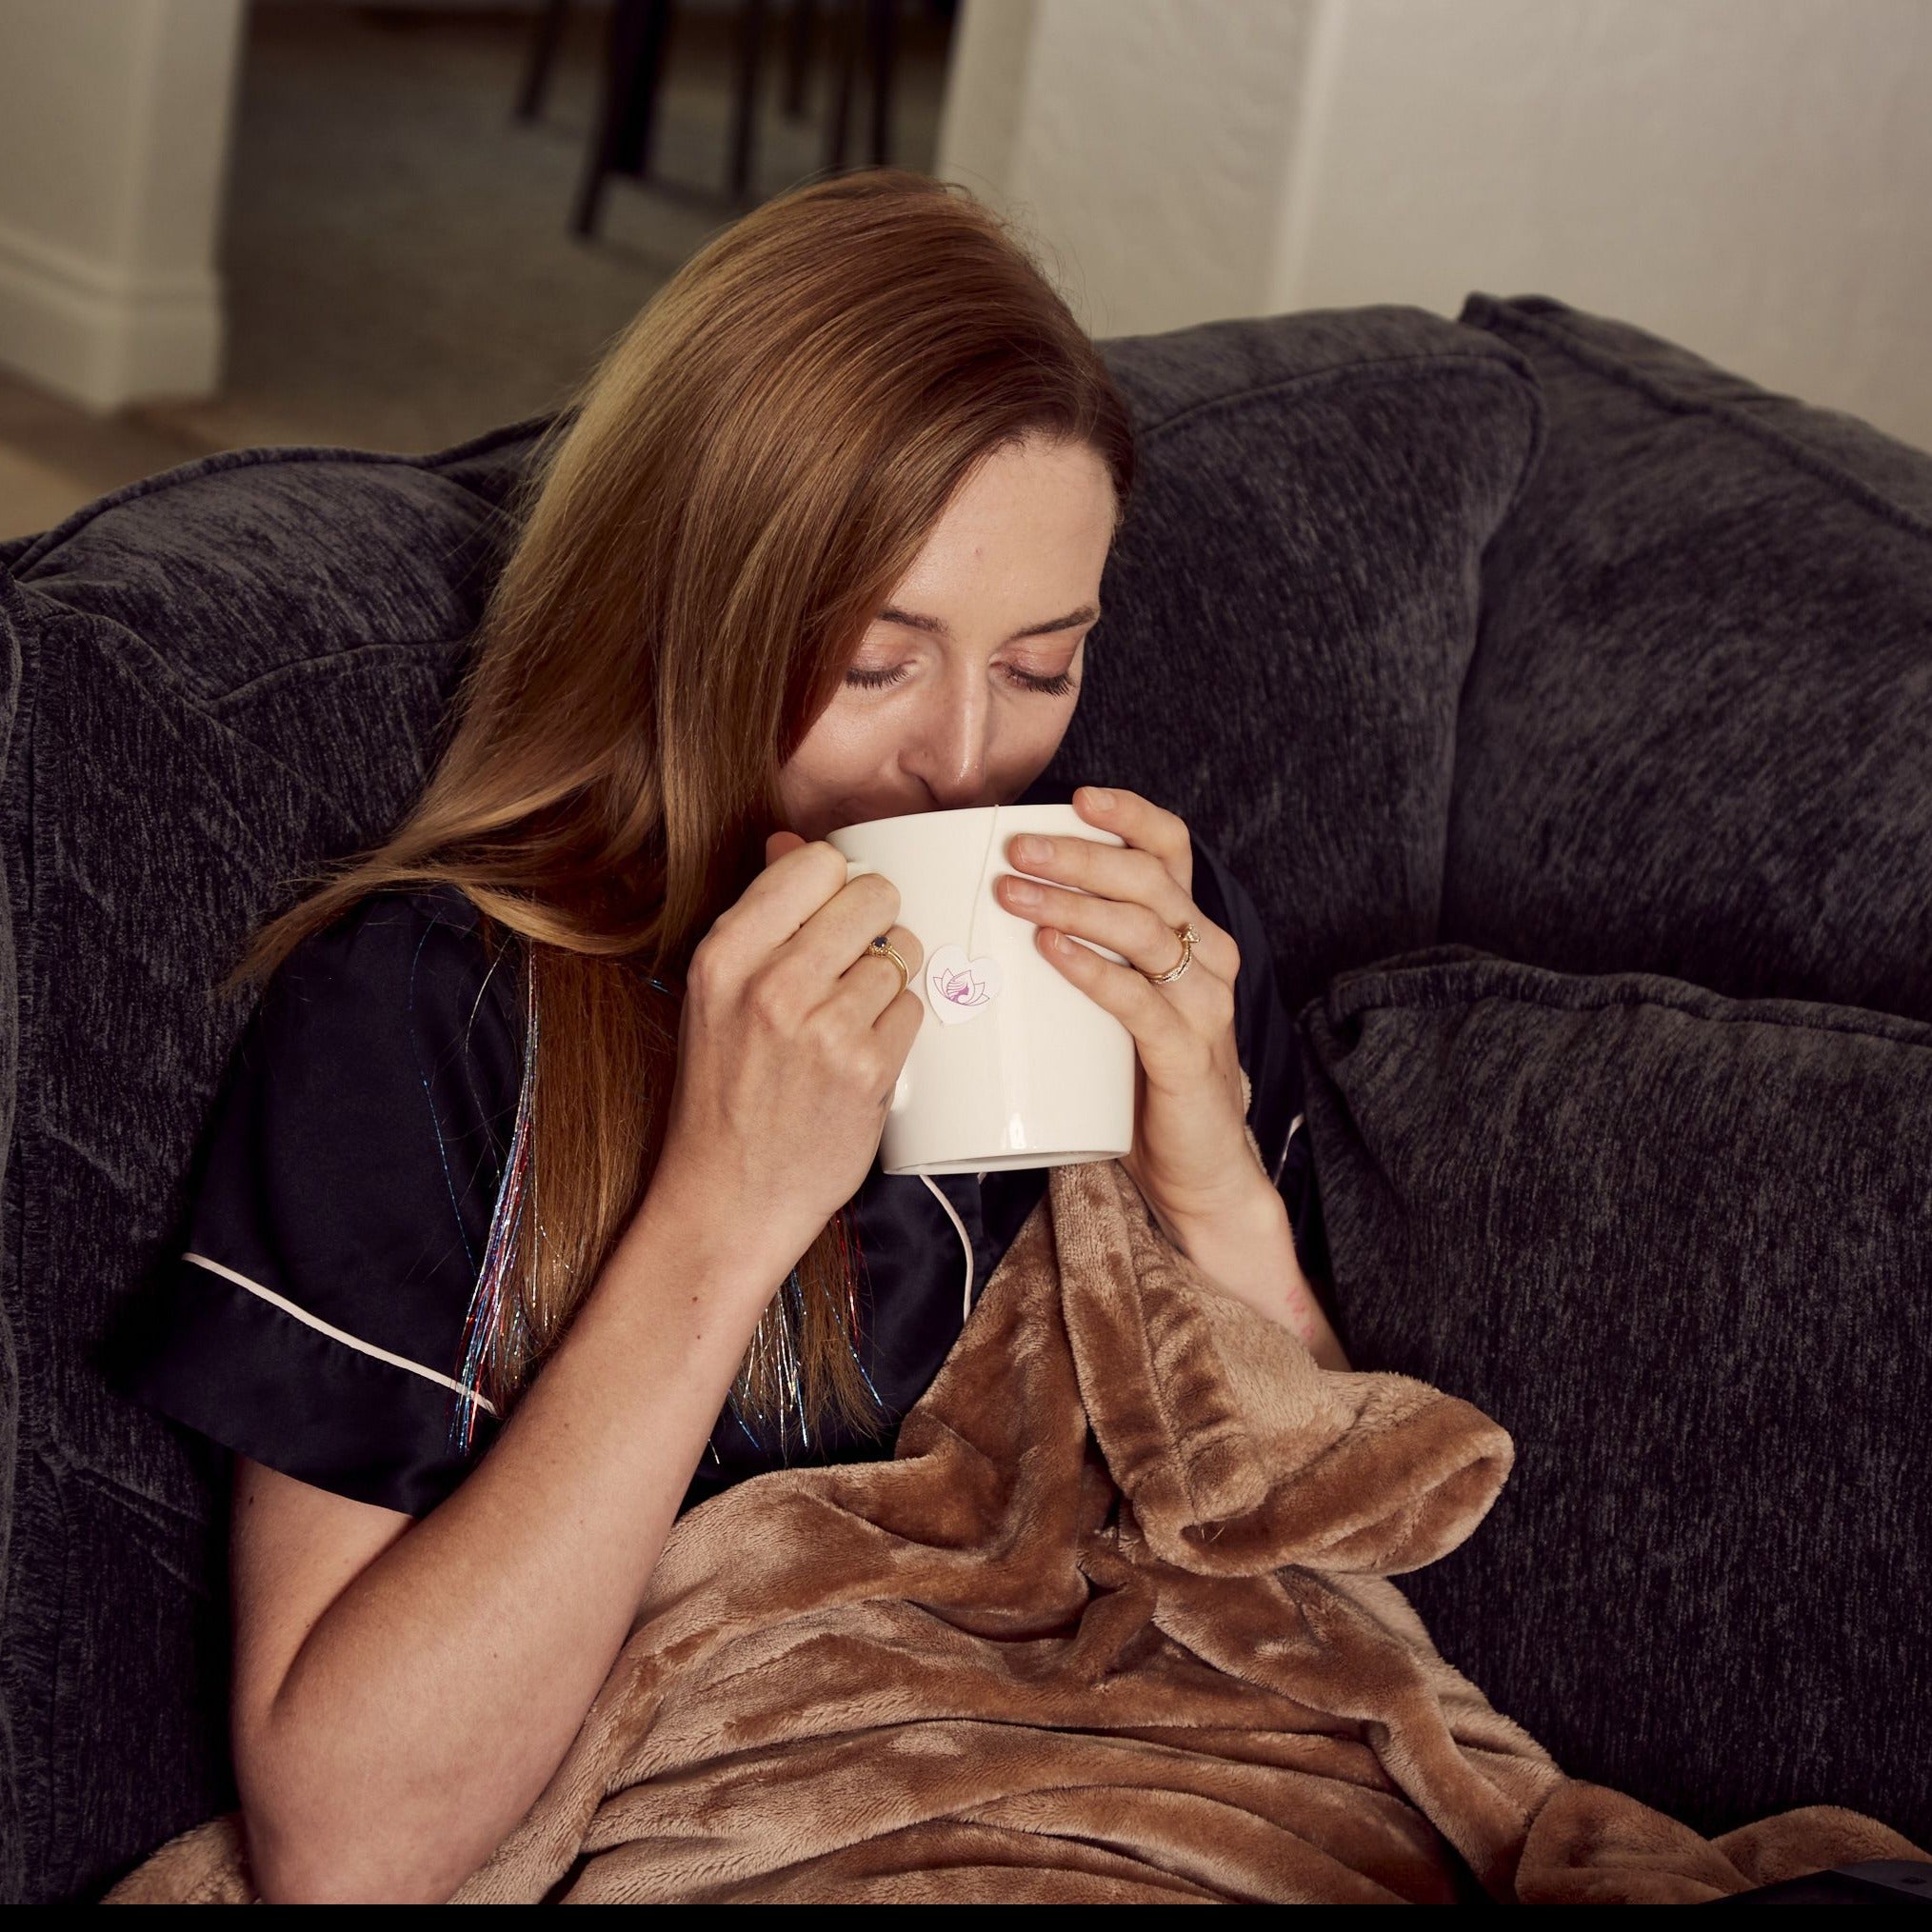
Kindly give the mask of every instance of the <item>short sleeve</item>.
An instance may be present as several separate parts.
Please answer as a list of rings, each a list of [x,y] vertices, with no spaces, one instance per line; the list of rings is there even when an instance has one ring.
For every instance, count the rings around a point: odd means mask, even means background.
[[[1250,1086],[1248,1119],[1265,1166],[1287,1206],[1303,1270],[1313,1282],[1327,1283],[1329,1265],[1305,1112],[1305,1085],[1301,1039],[1283,1004],[1273,960],[1273,944],[1254,900],[1220,856],[1197,837],[1194,841],[1196,904],[1235,939],[1242,962],[1235,991],[1237,1048]]]
[[[501,1180],[521,1080],[521,1029],[513,958],[488,954],[471,902],[452,887],[374,893],[327,929],[307,936],[273,973],[227,1066],[203,1143],[182,1249],[169,1264],[120,1380],[134,1398],[248,1458],[336,1493],[420,1517],[454,1489],[494,1433],[494,1411],[480,1408],[469,1435],[450,1426],[465,1405],[459,1380],[463,1330]]]

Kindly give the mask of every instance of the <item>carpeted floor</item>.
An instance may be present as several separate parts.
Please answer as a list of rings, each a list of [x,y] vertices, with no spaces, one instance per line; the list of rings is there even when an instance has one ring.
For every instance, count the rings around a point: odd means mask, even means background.
[[[426,451],[553,406],[681,261],[739,211],[725,195],[735,8],[680,6],[667,53],[651,182],[611,181],[597,239],[576,239],[567,229],[592,124],[606,16],[602,7],[573,6],[540,119],[513,117],[532,17],[498,10],[412,11],[285,0],[259,0],[250,11],[222,249],[230,327],[224,393],[208,401],[139,408],[102,423],[16,384],[0,383],[0,535],[45,527],[105,489],[212,448],[301,442]],[[764,68],[753,201],[824,169],[830,71],[822,48],[801,119],[782,111],[782,36],[790,9],[776,5]],[[926,169],[935,150],[947,30],[942,10],[917,4],[903,10],[891,160]],[[862,76],[847,163],[869,158]]]

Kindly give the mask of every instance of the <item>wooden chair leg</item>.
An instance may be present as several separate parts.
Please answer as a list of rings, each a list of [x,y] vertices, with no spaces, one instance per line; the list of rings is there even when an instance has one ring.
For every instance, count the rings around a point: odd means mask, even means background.
[[[741,0],[738,32],[737,70],[729,169],[729,191],[735,200],[746,200],[749,191],[759,96],[759,85],[767,19],[767,0]]]
[[[636,57],[632,77],[626,90],[615,147],[614,169],[641,181],[648,177],[656,126],[656,112],[674,10],[674,0],[648,0],[643,45]]]
[[[841,0],[832,16],[833,101],[827,134],[827,168],[836,170],[845,166],[851,112],[851,103],[860,53],[862,0]]]
[[[871,157],[875,166],[887,165],[891,144],[891,96],[896,50],[897,0],[869,0],[869,52],[872,81],[871,127]]]
[[[670,0],[613,0],[605,51],[602,98],[571,218],[570,230],[581,237],[594,235],[609,174],[620,171],[643,174],[647,165],[656,96],[669,20]]]
[[[816,0],[793,0],[787,39],[787,59],[782,109],[788,119],[798,119],[804,115],[808,76],[817,23]]]
[[[526,122],[538,118],[548,87],[568,10],[568,0],[546,0],[544,10],[537,21],[515,110],[515,119]]]

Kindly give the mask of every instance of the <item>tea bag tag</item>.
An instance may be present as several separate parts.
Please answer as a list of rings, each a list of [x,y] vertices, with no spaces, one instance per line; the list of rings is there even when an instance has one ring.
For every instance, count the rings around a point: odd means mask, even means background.
[[[925,978],[928,1001],[937,1018],[945,1025],[962,1025],[977,1017],[998,998],[1004,986],[1004,975],[998,960],[988,955],[969,959],[965,947],[951,944],[935,951],[927,962]]]

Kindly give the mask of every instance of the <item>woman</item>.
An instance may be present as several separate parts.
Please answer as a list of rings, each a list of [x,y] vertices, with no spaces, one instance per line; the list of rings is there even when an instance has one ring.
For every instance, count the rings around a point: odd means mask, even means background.
[[[533,461],[517,542],[491,596],[426,790],[396,832],[262,929],[237,974],[268,981],[224,1087],[161,1347],[142,1368],[143,1398],[235,1450],[233,1751],[255,1879],[265,1898],[443,1899],[526,1812],[563,1756],[636,1614],[679,1510],[779,1462],[883,1455],[1047,1180],[1045,1171],[888,1179],[875,1164],[885,1109],[923,1013],[905,977],[924,957],[886,879],[846,876],[827,830],[891,813],[1068,796],[1039,782],[1076,706],[1106,555],[1132,485],[1131,425],[1101,358],[1025,254],[968,195],[925,178],[881,169],[823,180],[762,207],[710,242],[618,338]],[[1294,1250],[1313,1229],[1296,1056],[1253,904],[1175,816],[1134,793],[1081,789],[1076,808],[1126,842],[1012,849],[998,890],[1062,970],[1134,1032],[1142,1066],[1131,1172],[1164,1228],[1215,1284],[1289,1325],[1327,1364],[1344,1365]],[[1126,966],[1055,938],[1064,931],[1113,947]]]

